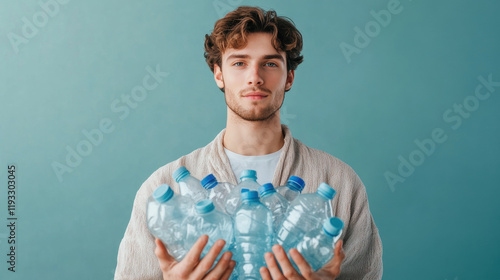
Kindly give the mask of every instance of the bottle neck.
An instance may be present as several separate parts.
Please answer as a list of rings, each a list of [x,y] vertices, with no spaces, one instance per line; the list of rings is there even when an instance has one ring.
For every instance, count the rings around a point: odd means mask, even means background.
[[[328,197],[324,194],[320,192],[315,193],[323,200],[327,202],[328,202],[332,199]]]
[[[323,232],[325,236],[326,236],[330,239],[338,239],[342,233],[342,230],[339,231],[336,235],[332,235],[332,234],[328,232],[323,228]]]
[[[179,182],[183,182],[187,180],[191,177],[190,174],[184,174],[186,175],[182,175],[178,180]]]
[[[252,177],[245,177],[241,178],[242,183],[244,181],[255,181],[256,183],[256,179]]]
[[[245,204],[255,203],[259,203],[261,201],[257,198],[253,199],[246,199],[242,200],[242,203]]]
[[[265,197],[266,196],[273,195],[271,194],[276,193],[276,192],[273,188],[272,190],[268,190],[261,194],[261,198]]]
[[[201,212],[196,212],[198,216],[203,216],[201,217],[212,215],[214,212],[214,210],[212,210],[208,212],[203,212],[199,213]]]

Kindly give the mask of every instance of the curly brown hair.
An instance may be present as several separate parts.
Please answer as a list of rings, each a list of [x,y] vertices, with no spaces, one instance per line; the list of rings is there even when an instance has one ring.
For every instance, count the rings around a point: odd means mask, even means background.
[[[215,24],[214,29],[210,35],[205,34],[205,51],[204,56],[208,65],[213,73],[215,64],[221,66],[222,53],[229,48],[239,49],[247,45],[247,35],[250,33],[263,32],[272,34],[272,45],[277,51],[286,51],[286,60],[287,70],[295,70],[299,64],[303,61],[303,57],[300,53],[303,45],[302,36],[295,26],[292,20],[286,17],[279,17],[274,10],[266,11],[258,7],[241,6],[220,19]]]

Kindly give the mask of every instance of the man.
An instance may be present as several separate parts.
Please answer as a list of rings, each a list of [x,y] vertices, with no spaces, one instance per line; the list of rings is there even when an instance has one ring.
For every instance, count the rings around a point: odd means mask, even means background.
[[[146,226],[146,200],[158,185],[165,183],[178,190],[172,178],[173,171],[183,165],[198,179],[212,172],[220,181],[227,181],[236,184],[241,169],[256,169],[261,183],[272,182],[275,186],[284,185],[291,175],[301,176],[306,182],[305,192],[314,192],[321,182],[325,182],[335,188],[337,193],[332,203],[333,214],[343,220],[345,224],[341,241],[336,244],[334,258],[319,271],[313,272],[307,263],[295,249],[290,250],[290,255],[297,264],[300,271],[294,269],[281,246],[274,245],[271,252],[264,252],[267,266],[260,269],[262,279],[380,279],[382,274],[382,247],[378,232],[370,212],[365,187],[359,178],[350,167],[338,159],[321,151],[310,148],[293,138],[288,128],[280,123],[280,109],[286,92],[292,87],[296,67],[302,62],[302,36],[289,19],[276,16],[274,11],[266,12],[259,8],[240,7],[216,22],[212,35],[206,35],[205,48],[205,58],[214,75],[216,84],[224,93],[227,106],[227,126],[210,144],[160,168],[148,178],[137,192],[130,221],[120,246],[115,279],[228,279],[235,265],[230,252],[225,252],[215,267],[210,269],[225,243],[221,240],[217,241],[207,255],[200,260],[200,255],[207,241],[207,236],[202,236],[182,261],[176,262],[167,252],[164,245],[150,234]]]

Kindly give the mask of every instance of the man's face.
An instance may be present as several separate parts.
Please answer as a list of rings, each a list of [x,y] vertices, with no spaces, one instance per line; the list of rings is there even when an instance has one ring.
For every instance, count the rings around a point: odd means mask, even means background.
[[[227,49],[222,56],[222,69],[216,64],[214,68],[214,74],[217,85],[221,88],[225,88],[225,97],[226,103],[230,110],[242,119],[250,121],[261,121],[266,120],[278,113],[284,99],[285,90],[288,90],[292,86],[294,75],[294,70],[287,72],[286,61],[286,53],[282,51],[278,52],[271,44],[272,35],[267,33],[252,33],[248,35],[248,43],[243,49]]]

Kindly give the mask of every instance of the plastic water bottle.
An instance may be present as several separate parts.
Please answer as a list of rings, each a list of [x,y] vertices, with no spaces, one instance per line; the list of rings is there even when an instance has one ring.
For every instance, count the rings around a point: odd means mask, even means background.
[[[259,201],[258,193],[255,191],[249,191],[241,194],[242,198],[242,203],[235,213],[234,227],[235,245],[235,249],[233,258],[237,264],[234,272],[238,279],[261,279],[259,271],[260,267],[265,266],[264,252],[270,252],[273,239],[272,214],[270,210]]]
[[[194,177],[190,175],[190,172],[184,167],[180,167],[174,171],[173,175],[173,179],[179,184],[180,193],[181,195],[190,197],[195,204],[202,200],[208,198],[207,192],[202,186],[200,181]]]
[[[277,193],[271,182],[266,184],[262,185],[259,189],[261,203],[263,204],[271,210],[273,218],[273,231],[277,232],[284,216],[289,205],[288,201],[284,198],[281,194]]]
[[[335,190],[325,183],[321,183],[318,188],[316,193],[302,194],[290,203],[282,223],[277,233],[277,240],[278,244],[282,245],[286,252],[295,247],[303,238],[306,233],[312,231],[318,231],[326,218],[330,218],[332,215],[330,200],[332,200],[336,192]]]
[[[226,182],[219,183],[213,174],[209,174],[204,178],[201,181],[202,186],[206,189],[208,193],[208,197],[213,203],[216,209],[221,212],[226,213],[226,200],[230,192],[234,189],[234,185]]]
[[[188,250],[186,250],[184,246],[185,228],[183,228],[182,223],[189,213],[192,206],[192,200],[186,196],[175,195],[172,189],[168,185],[163,184],[156,189],[148,200],[147,205],[147,225],[150,232],[164,243],[170,255],[171,255],[178,261],[182,260]]]
[[[226,251],[228,250],[233,240],[233,226],[231,218],[227,215],[215,209],[213,202],[208,199],[197,203],[195,206],[195,214],[186,218],[184,221],[183,225],[186,229],[186,238],[184,247],[189,250],[191,248],[201,235],[205,234],[209,236],[209,240],[202,253],[201,257],[205,256],[216,241],[222,239],[226,241],[226,243],[219,257]]]
[[[236,186],[233,189],[228,196],[226,200],[226,213],[232,216],[234,216],[236,210],[241,204],[241,195],[242,189],[246,189],[255,191],[259,191],[258,190],[260,186],[257,182],[256,171],[252,170],[242,170],[240,178],[241,182]]]
[[[299,177],[295,176],[291,176],[287,182],[287,184],[282,186],[277,187],[276,190],[279,193],[286,199],[290,202],[292,201],[301,193],[305,186],[305,182]]]
[[[239,186],[243,189],[244,188],[248,189],[251,191],[257,191],[257,193],[260,186],[260,184],[256,181],[257,179],[257,175],[255,170],[242,170],[240,178],[241,182],[237,185]]]
[[[298,243],[297,249],[311,266],[314,271],[316,271],[321,268],[333,258],[335,243],[337,242],[341,235],[344,224],[338,217],[333,217],[326,219],[320,232],[312,232],[305,235],[304,240]]]
[[[240,186],[235,186],[231,192],[229,194],[226,199],[225,206],[225,212],[229,215],[233,217],[236,210],[241,204],[241,194],[242,190]]]

